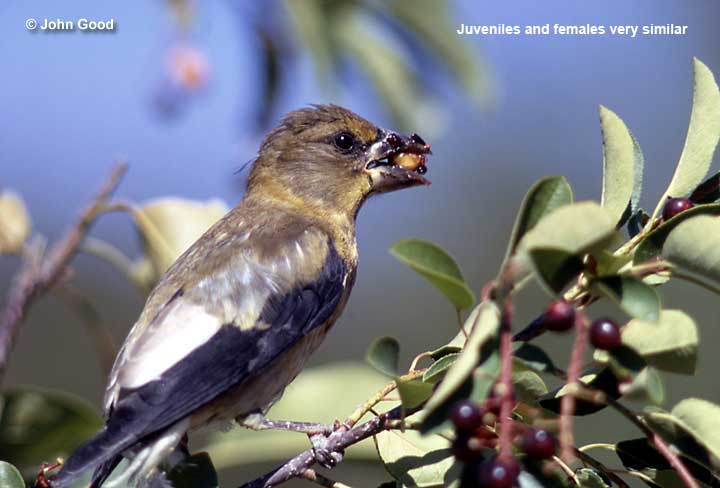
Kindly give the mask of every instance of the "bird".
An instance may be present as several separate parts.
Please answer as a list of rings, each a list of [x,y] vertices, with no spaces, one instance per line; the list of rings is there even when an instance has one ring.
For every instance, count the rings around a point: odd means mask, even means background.
[[[417,134],[405,135],[379,127],[351,111],[334,104],[308,106],[288,113],[262,142],[247,179],[246,191],[240,203],[211,227],[170,266],[149,295],[143,309],[119,351],[108,380],[103,404],[105,424],[95,436],[75,450],[48,481],[54,488],[65,488],[93,469],[91,488],[103,485],[122,459],[127,458],[129,465],[120,477],[139,484],[158,474],[160,465],[187,454],[187,433],[199,428],[235,422],[254,429],[288,428],[309,434],[320,430],[317,425],[269,420],[264,414],[299,373],[343,311],[355,280],[358,261],[355,220],[360,207],[372,195],[429,184],[424,164],[419,168],[397,163],[409,155],[422,164],[431,147]]]

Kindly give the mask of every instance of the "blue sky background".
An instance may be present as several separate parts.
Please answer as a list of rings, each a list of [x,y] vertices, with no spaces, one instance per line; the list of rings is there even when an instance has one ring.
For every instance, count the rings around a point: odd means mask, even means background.
[[[489,63],[497,90],[492,105],[484,110],[470,104],[450,78],[440,73],[427,73],[437,81],[433,96],[442,101],[444,115],[414,128],[434,145],[429,174],[433,186],[375,199],[360,214],[358,232],[361,262],[357,286],[345,316],[315,360],[322,362],[348,357],[359,359],[374,336],[393,334],[408,344],[408,357],[454,335],[452,310],[434,290],[388,255],[387,248],[400,237],[419,236],[439,242],[455,255],[475,290],[492,277],[501,259],[514,214],[527,187],[542,174],[566,174],[579,198],[599,198],[602,155],[597,109],[600,103],[617,112],[637,137],[646,157],[645,207],[652,207],[663,191],[681,151],[690,112],[693,55],[720,75],[720,3],[712,0],[691,1],[651,0],[590,2],[529,0],[498,2],[462,0],[450,3],[456,24],[688,24],[687,36],[626,38],[609,36],[573,37],[480,36],[464,38],[475,54]],[[209,88],[171,122],[154,111],[151,99],[161,79],[161,61],[176,39],[176,27],[164,2],[31,1],[5,0],[0,7],[0,184],[17,190],[25,197],[38,231],[55,239],[96,187],[116,157],[128,158],[131,167],[117,195],[136,201],[169,194],[201,199],[219,197],[233,205],[242,196],[242,176],[233,173],[255,153],[260,137],[252,117],[259,85],[255,38],[248,26],[263,11],[256,2],[203,1],[191,39],[207,52],[212,71]],[[14,356],[8,381],[63,387],[98,402],[104,379],[89,356],[90,342],[74,320],[58,302],[51,297],[34,308]],[[293,88],[283,91],[274,119],[283,112],[312,102],[338,102],[385,126],[393,125],[376,96],[360,79],[342,84],[330,95],[317,86],[310,61],[304,54],[292,64]],[[719,341],[715,296],[681,284],[663,293],[669,307],[691,302],[702,330],[701,365],[699,378],[670,378],[670,405],[692,391],[720,402],[720,390],[708,374],[720,365],[709,345]],[[123,337],[142,305],[142,298],[110,268],[92,257],[79,258],[77,284],[100,307],[117,337]],[[78,18],[115,18],[117,32],[104,34],[27,32],[26,18]],[[126,217],[114,215],[102,220],[93,232],[133,254],[138,252],[137,240]],[[520,315],[525,320],[538,311],[545,299],[539,291],[530,289]],[[17,262],[0,259],[0,291],[5,289]],[[550,346],[561,352],[567,344],[556,337]],[[442,132],[430,130],[445,121]]]

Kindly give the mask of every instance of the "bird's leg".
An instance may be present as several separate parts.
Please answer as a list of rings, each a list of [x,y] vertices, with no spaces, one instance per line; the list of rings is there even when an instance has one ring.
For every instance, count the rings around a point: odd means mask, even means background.
[[[245,417],[236,419],[239,424],[251,430],[279,430],[303,433],[309,436],[319,434],[325,436],[330,434],[338,429],[338,424],[329,425],[323,423],[275,420],[266,419],[262,413],[254,413]]]
[[[266,418],[260,413],[255,413],[242,418],[236,419],[240,425],[253,430],[283,430],[307,434],[312,445],[316,461],[324,467],[329,469],[335,466],[343,460],[344,452],[333,451],[327,447],[329,435],[340,430],[348,430],[349,426],[336,420],[332,425],[309,422],[285,421],[270,420]]]

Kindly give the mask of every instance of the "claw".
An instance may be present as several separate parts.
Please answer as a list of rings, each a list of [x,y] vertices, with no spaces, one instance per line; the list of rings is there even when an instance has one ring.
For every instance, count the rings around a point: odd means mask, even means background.
[[[322,466],[327,469],[331,469],[339,464],[343,459],[344,455],[344,451],[335,451],[328,448],[328,438],[322,434],[316,434],[309,437],[313,447],[313,451],[316,461]]]

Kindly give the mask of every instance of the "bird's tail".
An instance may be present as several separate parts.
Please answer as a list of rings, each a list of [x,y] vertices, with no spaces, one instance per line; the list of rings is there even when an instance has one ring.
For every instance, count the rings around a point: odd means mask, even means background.
[[[101,473],[102,481],[108,476],[119,460],[119,455],[136,440],[129,437],[122,429],[113,429],[110,423],[93,438],[78,448],[66,461],[57,475],[50,480],[54,488],[65,488],[78,479],[87,471],[91,469],[96,470],[93,480]]]

